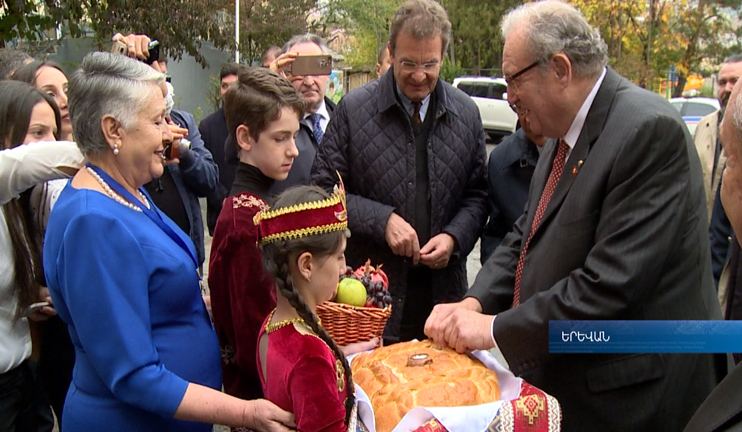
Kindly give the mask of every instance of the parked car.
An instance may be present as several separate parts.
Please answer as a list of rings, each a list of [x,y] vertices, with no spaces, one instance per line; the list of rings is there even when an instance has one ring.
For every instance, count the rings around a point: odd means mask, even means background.
[[[507,84],[503,78],[491,77],[459,77],[454,79],[453,85],[470,96],[479,109],[485,131],[493,142],[498,142],[503,137],[514,133],[517,127],[518,120],[517,116],[508,105],[507,98]]]
[[[681,114],[692,136],[701,118],[720,109],[720,105],[717,99],[701,97],[689,98],[680,97],[678,98],[671,98],[670,102]]]

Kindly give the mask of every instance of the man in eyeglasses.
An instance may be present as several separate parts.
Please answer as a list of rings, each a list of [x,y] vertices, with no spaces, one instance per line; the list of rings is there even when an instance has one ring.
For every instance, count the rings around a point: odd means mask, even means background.
[[[707,354],[674,354],[652,353],[659,345],[624,354],[554,354],[549,351],[549,323],[564,320],[708,320],[721,318],[711,276],[704,187],[698,154],[678,112],[663,98],[634,85],[607,67],[606,44],[575,7],[555,0],[525,4],[508,13],[501,24],[504,38],[503,71],[508,82],[508,101],[546,136],[552,138],[544,147],[532,179],[526,211],[485,264],[463,302],[436,306],[426,324],[426,333],[438,343],[459,350],[500,348],[512,372],[557,398],[563,410],[563,431],[680,431],[725,371],[724,357]],[[588,341],[584,349],[594,349],[602,344]]]
[[[342,99],[328,128],[313,169],[312,181],[328,189],[337,182],[336,170],[343,178],[347,192],[348,218],[352,234],[345,252],[348,265],[358,266],[370,258],[373,264],[382,264],[388,275],[393,299],[392,314],[384,333],[386,343],[424,337],[423,325],[435,303],[458,301],[467,290],[466,257],[473,248],[486,216],[486,200],[485,137],[478,109],[470,98],[439,78],[441,62],[451,36],[451,25],[444,9],[433,0],[409,0],[400,6],[391,21],[389,38],[392,68],[379,79],[351,92]]]

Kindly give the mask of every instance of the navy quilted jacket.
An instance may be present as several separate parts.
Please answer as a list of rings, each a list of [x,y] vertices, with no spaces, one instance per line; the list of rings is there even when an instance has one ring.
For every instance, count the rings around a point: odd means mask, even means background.
[[[352,233],[346,252],[348,264],[356,268],[370,258],[373,264],[383,263],[390,280],[390,289],[394,300],[392,316],[385,330],[385,337],[397,338],[406,291],[407,272],[412,266],[411,260],[393,254],[384,237],[386,221],[394,211],[414,226],[415,214],[415,157],[414,134],[410,119],[395,97],[393,73],[387,73],[380,79],[352,91],[341,100],[328,126],[312,170],[312,182],[328,190],[337,182],[336,170],[342,176],[348,195],[347,199],[349,226]],[[458,247],[445,269],[433,270],[432,292],[435,303],[459,301],[468,287],[466,272],[466,258],[477,240],[486,218],[486,156],[484,132],[477,107],[467,95],[439,79],[435,89],[438,102],[436,112],[428,111],[427,115],[436,115],[428,146],[428,161],[431,201],[431,236],[446,232],[456,239]]]

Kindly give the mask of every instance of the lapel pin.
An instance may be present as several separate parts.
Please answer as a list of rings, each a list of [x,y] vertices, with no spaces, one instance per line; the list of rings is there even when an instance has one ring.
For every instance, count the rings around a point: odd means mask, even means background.
[[[576,176],[580,167],[584,164],[584,160],[579,160],[576,166],[573,166],[572,171],[572,175],[575,176]]]

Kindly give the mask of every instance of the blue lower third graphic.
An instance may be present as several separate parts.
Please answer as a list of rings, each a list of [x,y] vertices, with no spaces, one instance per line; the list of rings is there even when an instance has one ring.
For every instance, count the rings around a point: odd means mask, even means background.
[[[549,353],[728,353],[733,352],[742,353],[742,321],[549,321]]]

